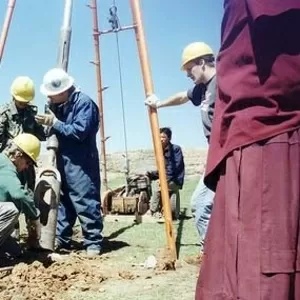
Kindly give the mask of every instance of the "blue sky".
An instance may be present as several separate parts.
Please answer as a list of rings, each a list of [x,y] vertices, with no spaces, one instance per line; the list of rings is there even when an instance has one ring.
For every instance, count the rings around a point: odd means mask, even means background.
[[[143,18],[155,92],[162,99],[192,86],[192,82],[180,70],[180,60],[183,47],[192,41],[205,41],[217,52],[219,48],[221,20],[223,11],[223,0],[170,0],[166,1],[158,0],[141,0]],[[46,100],[38,91],[44,74],[49,68],[55,67],[56,61],[60,29],[63,13],[64,1],[60,0],[22,0],[17,2],[0,69],[1,104],[10,100],[9,88],[12,81],[17,75],[28,75],[34,80],[37,88],[35,103],[42,111]],[[129,30],[119,34],[121,56],[128,149],[144,149],[152,147],[151,133],[147,111],[144,102],[144,92],[134,32]],[[85,6],[89,0],[74,0],[72,23],[72,35],[69,71],[83,91],[87,93],[96,101],[96,86],[95,67],[88,62],[94,59],[94,48],[92,36],[92,17],[91,10]],[[116,42],[114,34],[101,36],[100,43],[103,85],[110,87],[104,93],[104,112],[105,132],[107,136],[111,136],[107,143],[107,152],[122,151],[124,147],[124,143]],[[194,147],[206,147],[206,142],[203,135],[199,108],[193,107],[191,102],[179,107],[159,109],[159,118],[160,126],[170,126],[173,131],[173,142],[187,148]],[[100,30],[109,29],[109,24],[107,20],[109,8],[112,4],[113,0],[98,0],[98,9]],[[132,25],[132,19],[129,1],[125,0],[115,0],[118,7],[118,14],[122,25]],[[0,1],[0,21],[2,26],[8,1]]]

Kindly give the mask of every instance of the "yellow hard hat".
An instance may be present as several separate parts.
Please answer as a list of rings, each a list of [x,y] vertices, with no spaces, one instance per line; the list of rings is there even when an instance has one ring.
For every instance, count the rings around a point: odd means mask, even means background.
[[[195,42],[190,44],[185,47],[182,53],[182,59],[181,70],[185,71],[185,65],[189,62],[197,58],[208,55],[214,55],[212,48],[205,43],[201,42]]]
[[[40,153],[40,149],[41,147],[40,142],[38,138],[31,134],[26,133],[22,133],[17,136],[12,140],[15,145],[23,152],[29,157],[31,158],[35,165],[36,165],[37,160]]]
[[[22,102],[28,102],[32,101],[35,95],[35,90],[33,81],[28,77],[26,76],[18,76],[13,82],[11,86],[11,94],[17,101]]]

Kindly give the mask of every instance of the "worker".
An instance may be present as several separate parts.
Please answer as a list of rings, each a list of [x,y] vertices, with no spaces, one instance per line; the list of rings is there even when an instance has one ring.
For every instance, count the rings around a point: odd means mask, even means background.
[[[20,212],[24,213],[28,223],[28,242],[30,247],[38,248],[39,246],[38,240],[40,235],[39,211],[35,205],[33,194],[24,189],[17,174],[36,164],[40,151],[40,142],[34,135],[23,133],[9,141],[0,155],[0,253],[13,251],[14,255],[18,256],[21,252],[20,248],[10,236],[12,233],[18,220]]]
[[[213,210],[208,230],[196,295],[197,300],[223,299],[268,300],[300,299],[300,127],[300,41],[298,37],[300,25],[300,1],[296,0],[283,1],[279,0],[262,1],[254,0],[237,1],[227,0],[224,7],[221,48],[218,59],[218,100],[216,104],[205,178],[205,183],[216,192]]]
[[[34,117],[37,112],[37,107],[31,104],[35,95],[35,88],[32,79],[27,76],[18,76],[13,81],[10,89],[11,97],[12,97],[11,101],[1,106],[0,107],[0,151],[1,153],[9,141],[21,133],[29,133],[35,135],[40,141],[44,141],[47,138],[43,127],[36,122]],[[34,166],[31,166],[24,171],[19,173],[19,175],[21,182],[24,186],[34,192],[35,184],[35,178],[36,178]],[[14,234],[14,236],[18,239],[19,237],[18,222]]]
[[[172,200],[171,196],[175,197],[174,200],[172,212],[173,218],[174,220],[178,219],[180,211],[180,196],[179,192],[182,188],[184,183],[185,167],[183,154],[180,146],[171,143],[172,135],[171,129],[167,127],[162,127],[164,128],[160,128],[160,137],[163,149],[166,170],[167,180],[170,196],[171,202]],[[150,214],[155,217],[160,218],[162,217],[162,209],[161,196],[160,185],[158,184],[157,188],[154,192],[150,204]],[[155,180],[159,179],[158,171],[149,171],[145,173],[151,180]]]
[[[99,127],[99,111],[97,106],[93,100],[74,86],[74,79],[62,69],[55,68],[48,71],[45,75],[40,89],[42,94],[48,97],[55,112],[48,110],[48,113],[36,115],[36,120],[43,125],[50,126],[52,131],[57,137],[59,143],[57,155],[57,165],[58,169],[61,174],[62,184],[62,193],[60,200],[58,214],[57,237],[57,243],[58,249],[62,249],[71,250],[72,229],[78,216],[81,226],[84,239],[84,246],[88,255],[94,256],[100,254],[102,241],[102,237],[101,233],[103,228],[102,218],[100,210],[100,173],[99,156],[96,143],[96,137]]]
[[[216,76],[215,57],[213,51],[210,46],[202,42],[195,42],[186,46],[183,51],[182,56],[181,70],[186,72],[187,76],[194,82],[194,86],[190,90],[177,93],[163,101],[159,100],[156,95],[152,95],[146,99],[145,103],[150,106],[156,108],[175,106],[181,105],[190,102],[195,106],[200,108],[204,133],[208,143],[209,143],[213,117],[216,94]],[[195,217],[195,221],[201,240],[201,252],[203,249],[204,241],[210,217],[213,204],[214,192],[207,188],[203,183],[205,169],[191,198],[191,210]]]
[[[35,89],[33,81],[29,77],[25,76],[18,76],[13,82],[10,90],[12,98],[11,101],[5,104],[0,107],[0,151],[2,152],[6,145],[9,140],[12,139],[21,133],[29,133],[34,135],[41,141],[46,141],[46,136],[44,127],[38,124],[35,119],[35,115],[37,114],[37,107],[31,104],[34,98],[35,94]],[[30,187],[33,191],[34,184],[32,182]]]

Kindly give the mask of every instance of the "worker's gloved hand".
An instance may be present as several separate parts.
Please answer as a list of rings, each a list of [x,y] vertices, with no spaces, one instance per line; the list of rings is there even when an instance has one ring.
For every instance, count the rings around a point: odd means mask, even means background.
[[[36,220],[27,220],[27,224],[28,236],[27,245],[29,249],[41,249],[39,242],[41,235],[41,227],[40,220],[38,219]]]
[[[35,117],[35,119],[39,124],[49,126],[51,127],[52,126],[57,122],[57,119],[54,113],[49,109],[47,114],[37,114]]]
[[[153,108],[159,108],[160,102],[158,97],[154,94],[151,94],[153,95],[148,96],[144,102],[147,105]]]

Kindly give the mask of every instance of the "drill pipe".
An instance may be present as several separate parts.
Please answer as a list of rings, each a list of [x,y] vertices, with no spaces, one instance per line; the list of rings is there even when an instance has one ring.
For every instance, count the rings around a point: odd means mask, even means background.
[[[40,208],[41,214],[40,221],[41,219],[41,231],[40,246],[45,249],[52,251],[54,251],[55,245],[55,238],[57,219],[58,206],[60,198],[61,178],[59,171],[57,170],[56,157],[56,153],[58,149],[58,141],[56,135],[53,134],[47,138],[47,158],[46,167],[42,169],[38,176],[38,178],[35,190],[35,198]],[[57,66],[67,71],[68,66],[71,37],[71,32],[72,0],[65,0],[65,4],[63,22],[60,32],[60,39],[57,60]]]

